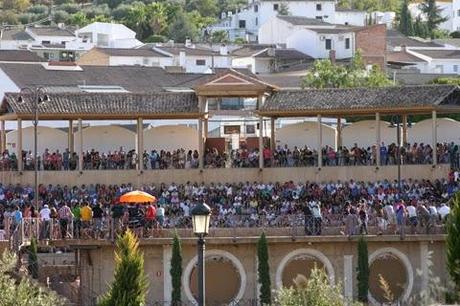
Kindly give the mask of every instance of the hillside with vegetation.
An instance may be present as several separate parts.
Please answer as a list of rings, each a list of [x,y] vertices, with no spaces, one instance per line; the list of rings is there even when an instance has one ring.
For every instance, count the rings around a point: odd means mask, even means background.
[[[137,38],[145,42],[159,42],[171,39],[181,43],[187,38],[194,40],[204,40],[218,43],[227,41],[226,33],[222,31],[217,31],[206,36],[205,28],[216,22],[223,13],[234,12],[247,6],[248,0],[166,0],[160,1],[142,0],[95,0],[91,2],[76,0],[0,0],[0,25],[21,25],[37,23],[42,25],[63,23],[69,26],[82,27],[95,21],[106,22],[115,22],[124,24],[137,32]],[[427,15],[431,16],[429,20],[425,21],[410,17],[407,7],[409,0],[339,0],[338,7],[361,10],[369,12],[376,11],[396,11],[400,31],[410,36],[431,37],[445,36],[447,33],[440,33],[436,28],[442,21],[436,6],[433,7],[434,0],[425,0],[420,3]]]

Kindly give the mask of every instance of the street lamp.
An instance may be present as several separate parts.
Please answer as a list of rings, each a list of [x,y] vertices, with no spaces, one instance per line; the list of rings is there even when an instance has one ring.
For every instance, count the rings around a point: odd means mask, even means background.
[[[38,193],[39,195],[38,186],[38,148],[37,150],[38,142],[38,123],[39,105],[46,102],[50,101],[49,97],[44,88],[42,87],[34,87],[36,88],[25,87],[20,90],[20,94],[18,98],[18,103],[27,103],[31,98],[33,105],[33,113],[34,117],[33,121],[34,131],[34,188],[34,204],[37,211],[39,210],[38,203]],[[22,159],[22,152],[20,152],[18,157]],[[26,95],[28,99],[24,98],[24,95]],[[20,172],[23,169],[19,169]]]
[[[198,237],[197,245],[198,269],[198,306],[205,306],[205,287],[204,266],[204,262],[205,242],[204,237],[208,234],[209,230],[209,225],[210,221],[211,211],[210,207],[204,203],[199,203],[191,210],[193,229],[194,234]]]

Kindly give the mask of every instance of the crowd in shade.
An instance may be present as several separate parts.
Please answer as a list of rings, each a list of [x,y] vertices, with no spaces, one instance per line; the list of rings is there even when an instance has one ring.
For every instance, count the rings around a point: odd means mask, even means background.
[[[0,184],[0,216],[4,230],[8,236],[23,222],[31,218],[40,218],[40,238],[49,238],[52,233],[50,223],[55,224],[54,229],[60,232],[55,237],[65,238],[70,233],[77,237],[89,237],[108,238],[110,230],[121,231],[130,227],[150,237],[160,228],[178,228],[191,226],[191,210],[197,203],[206,202],[212,209],[211,227],[289,227],[294,225],[303,226],[307,235],[320,235],[323,228],[331,226],[341,227],[344,234],[351,235],[360,233],[367,234],[369,223],[378,228],[379,233],[396,233],[402,225],[411,226],[414,232],[427,231],[444,220],[449,213],[450,198],[460,189],[460,174],[456,171],[451,171],[448,178],[434,181],[410,179],[401,181],[400,185],[395,181],[360,182],[352,180],[320,183],[310,182],[294,182],[274,183],[244,182],[231,184],[213,183],[207,185],[200,183],[146,185],[142,187],[144,191],[155,196],[158,201],[154,204],[127,205],[119,202],[119,197],[125,193],[134,190],[132,185],[84,185],[80,186],[40,185],[38,197],[39,210],[34,209],[34,189],[30,186],[13,185],[5,186]]]
[[[198,168],[200,163],[198,151],[181,148],[173,151],[161,150],[146,150],[142,155],[142,166],[143,170],[156,169],[177,169]],[[264,148],[262,153],[265,167],[306,167],[318,165],[318,150],[305,146],[301,148],[295,146],[291,148],[285,145],[272,150],[268,147]],[[83,153],[83,170],[132,169],[136,169],[140,158],[134,149],[127,151],[122,147],[117,150],[101,153],[93,149]],[[376,146],[361,147],[355,144],[351,147],[341,146],[336,151],[333,147],[325,146],[322,150],[322,166],[343,166],[376,165],[377,159]],[[388,145],[381,143],[380,150],[381,165],[393,165],[398,163],[398,150],[401,164],[428,164],[433,162],[433,148],[428,144],[419,143],[407,144],[400,147],[393,143]],[[204,155],[204,168],[253,168],[259,166],[259,150],[244,148],[227,152],[220,152],[216,149],[206,149]],[[37,161],[39,170],[78,170],[79,155],[66,149],[62,151],[57,150],[53,152],[47,149],[35,160],[32,151],[24,151],[22,155],[24,170],[33,170]],[[439,143],[436,149],[438,163],[450,163],[454,169],[459,169],[459,146],[453,143]],[[17,158],[15,154],[5,150],[2,155],[0,162],[0,168],[4,170],[12,170],[17,169]]]

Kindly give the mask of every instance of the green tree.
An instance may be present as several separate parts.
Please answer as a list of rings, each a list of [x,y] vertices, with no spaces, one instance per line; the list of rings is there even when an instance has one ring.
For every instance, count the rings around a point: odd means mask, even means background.
[[[455,285],[455,292],[459,295],[455,298],[460,298],[460,193],[458,193],[454,196],[451,207],[451,211],[448,217],[447,224],[447,236],[446,240],[447,252],[447,267],[451,278]]]
[[[281,15],[290,15],[290,13],[288,5],[284,2],[283,2],[281,3],[280,4],[278,10],[278,14]]]
[[[38,271],[37,244],[37,239],[33,238],[29,247],[28,248],[28,271],[32,278],[37,279],[38,279]]]
[[[401,7],[399,19],[399,24],[398,28],[400,32],[408,36],[412,36],[414,34],[413,27],[413,23],[411,14],[408,8],[408,0],[403,0],[401,3]]]
[[[442,23],[448,20],[448,18],[444,17],[441,16],[442,9],[436,5],[436,1],[434,0],[425,0],[421,3],[420,3],[419,7],[421,11],[426,17],[426,22],[430,37],[433,39],[435,38],[435,31],[441,23]]]
[[[358,50],[351,61],[350,65],[346,66],[332,63],[329,59],[315,61],[312,68],[308,70],[302,81],[302,87],[307,88],[340,88],[363,87],[378,87],[389,86],[393,84],[388,78],[385,73],[382,72],[378,66],[373,66],[371,70],[367,71],[360,51]]]
[[[217,17],[218,11],[218,4],[216,0],[187,0],[186,3],[185,8],[187,12],[190,12],[195,10],[199,12],[201,16],[208,17],[213,17],[213,18]]]
[[[342,306],[349,305],[342,294],[342,289],[340,284],[338,285],[330,284],[329,279],[324,270],[315,267],[311,272],[310,276],[308,279],[303,275],[298,274],[294,281],[295,286],[290,288],[282,288],[277,291],[276,298],[277,305],[286,306],[313,305],[316,306]],[[352,305],[361,305],[355,303]]]
[[[91,23],[91,22],[86,16],[86,14],[81,11],[71,15],[70,16],[67,22],[69,24],[75,25],[81,27],[83,27]]]
[[[54,292],[50,291],[46,288],[40,286],[38,283],[27,278],[12,278],[13,272],[17,264],[17,257],[12,253],[5,251],[0,261],[0,297],[1,295],[0,304],[3,305],[17,305],[40,306],[58,306],[65,305],[65,300],[57,296]]]
[[[224,30],[219,30],[221,31],[216,31],[212,32],[211,37],[211,41],[214,43],[227,43],[228,41],[228,35],[226,31]]]
[[[417,16],[413,25],[413,27],[414,35],[419,37],[426,38],[429,36],[429,33],[426,22],[424,22],[421,20],[421,16]]]
[[[150,29],[154,35],[164,35],[168,27],[168,22],[167,9],[165,4],[160,2],[155,2],[146,6],[146,13],[148,17],[148,21],[149,23]]]
[[[369,278],[368,249],[367,242],[362,235],[358,242],[358,261],[357,274],[358,296],[358,300],[362,302],[367,302],[367,299],[369,287]]]
[[[172,305],[181,305],[181,289],[182,267],[182,256],[181,243],[177,231],[174,235],[173,240],[171,264],[170,272],[172,283],[171,301]]]
[[[258,281],[260,285],[260,295],[259,297],[261,304],[265,304],[270,305],[271,303],[271,284],[269,270],[269,265],[268,261],[269,259],[267,239],[263,232],[258,241],[257,245],[258,267]]]
[[[117,237],[115,256],[115,269],[114,280],[105,295],[101,297],[98,305],[103,306],[138,306],[145,305],[145,298],[148,287],[148,282],[144,272],[144,262],[143,255],[139,249],[139,244],[138,240],[130,230]]]
[[[188,38],[193,40],[197,37],[198,31],[195,25],[191,20],[190,16],[183,11],[179,11],[173,21],[170,25],[168,30],[169,34],[169,38],[177,42],[184,42]]]

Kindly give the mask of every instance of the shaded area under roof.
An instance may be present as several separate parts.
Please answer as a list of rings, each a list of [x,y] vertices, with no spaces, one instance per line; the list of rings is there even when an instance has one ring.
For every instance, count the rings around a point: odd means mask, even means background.
[[[377,111],[384,113],[427,113],[435,109],[441,111],[450,111],[455,110],[460,113],[460,90],[457,86],[445,85],[426,85],[422,86],[388,87],[380,88],[365,88],[331,89],[288,90],[276,92],[267,99],[259,112],[261,115],[281,117],[284,116],[294,116],[323,114],[327,115],[346,115],[373,114]]]
[[[40,119],[45,120],[88,119],[135,119],[141,117],[147,119],[155,119],[159,118],[164,119],[198,118],[199,114],[197,96],[193,93],[179,93],[158,92],[154,93],[48,93],[49,101],[39,105]],[[0,108],[0,115],[10,116],[12,118],[32,119],[34,111],[33,95],[22,95],[18,93],[6,93]]]

